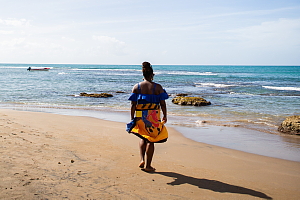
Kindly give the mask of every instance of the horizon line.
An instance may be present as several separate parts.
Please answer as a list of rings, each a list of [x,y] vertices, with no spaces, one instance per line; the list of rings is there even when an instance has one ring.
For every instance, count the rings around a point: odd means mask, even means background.
[[[172,65],[181,66],[179,65],[198,66],[207,66],[205,65],[214,66],[300,66],[300,64],[297,65],[293,64],[152,64],[151,62],[151,65],[166,65],[164,66]],[[104,64],[106,63],[98,64],[94,64],[88,63],[90,64],[84,63],[0,63],[1,64],[24,64],[31,65],[29,64],[36,65],[125,65],[123,66],[130,65],[142,65],[140,64]]]

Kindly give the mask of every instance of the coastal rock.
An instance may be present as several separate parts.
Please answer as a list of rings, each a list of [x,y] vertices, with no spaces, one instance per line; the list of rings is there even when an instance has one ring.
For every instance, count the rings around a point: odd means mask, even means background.
[[[113,95],[112,94],[104,93],[96,94],[98,93],[93,93],[89,94],[85,93],[80,93],[80,96],[91,97],[98,98],[102,98],[113,97]]]
[[[296,116],[291,116],[286,118],[281,124],[278,129],[279,132],[295,135],[300,135],[300,115]]]
[[[180,96],[183,97],[188,96],[188,94],[182,93],[178,93],[180,94],[176,94],[176,96]]]
[[[174,104],[183,105],[201,106],[211,105],[211,102],[207,101],[203,98],[199,97],[185,97],[179,96],[181,97],[175,97],[172,101]]]

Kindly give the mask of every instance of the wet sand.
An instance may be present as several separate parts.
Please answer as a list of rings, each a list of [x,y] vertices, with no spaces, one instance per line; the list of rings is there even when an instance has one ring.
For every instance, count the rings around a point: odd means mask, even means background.
[[[173,129],[169,128],[169,140],[163,144],[157,144],[153,161],[153,166],[157,169],[155,173],[147,173],[139,169],[139,157],[138,146],[139,138],[131,134],[125,133],[125,123],[107,121],[89,117],[82,117],[1,109],[0,114],[0,139],[1,143],[0,176],[0,199],[139,199],[300,199],[300,162],[295,162],[262,156],[219,147],[193,141],[184,137]]]

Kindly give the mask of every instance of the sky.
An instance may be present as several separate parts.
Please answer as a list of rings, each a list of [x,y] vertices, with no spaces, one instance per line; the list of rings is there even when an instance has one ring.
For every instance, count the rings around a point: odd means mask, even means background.
[[[50,0],[0,0],[0,63],[57,64],[117,64],[121,65],[140,64],[144,61],[148,61],[154,64],[224,65],[300,65],[300,0],[294,0]]]

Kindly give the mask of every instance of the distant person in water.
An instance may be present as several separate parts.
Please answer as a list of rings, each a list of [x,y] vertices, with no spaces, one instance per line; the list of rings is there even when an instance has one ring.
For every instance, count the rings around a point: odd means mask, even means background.
[[[139,166],[142,169],[147,172],[151,172],[155,171],[155,168],[151,166],[151,164],[154,152],[154,143],[162,143],[167,141],[168,135],[168,131],[164,125],[167,121],[167,111],[166,104],[165,100],[168,99],[168,95],[161,85],[153,82],[154,77],[153,68],[149,62],[142,62],[142,70],[144,78],[143,81],[137,84],[133,87],[132,92],[129,98],[131,102],[131,119],[134,119],[136,123],[134,128],[130,132],[141,138],[139,145],[141,158]],[[160,114],[160,110],[162,110],[163,117],[161,122]]]
[[[31,69],[31,67],[28,67],[27,70],[30,71]]]

